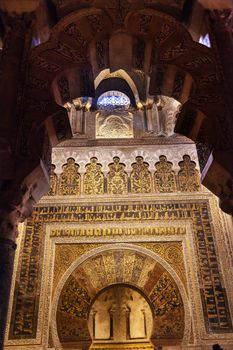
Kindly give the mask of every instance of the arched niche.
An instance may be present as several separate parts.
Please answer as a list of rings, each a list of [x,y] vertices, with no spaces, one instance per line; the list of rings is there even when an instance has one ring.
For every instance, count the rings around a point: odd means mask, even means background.
[[[153,306],[143,293],[134,286],[123,284],[115,284],[106,288],[99,293],[93,301],[91,307],[89,315],[88,324],[92,340],[92,344],[91,349],[97,349],[102,346],[111,348],[120,343],[126,345],[136,344],[138,349],[139,347],[147,345],[148,349],[153,349],[153,346],[150,340],[152,334],[154,314]]]
[[[125,284],[137,289],[146,297],[153,309],[153,326],[151,338],[152,342],[157,344],[159,342],[164,344],[168,343],[179,344],[187,342],[187,338],[190,328],[190,314],[189,305],[185,289],[181,281],[171,266],[156,254],[151,252],[146,249],[137,247],[129,244],[118,244],[118,247],[110,245],[96,249],[86,254],[81,258],[72,264],[65,273],[59,284],[54,297],[52,309],[51,327],[54,344],[58,349],[65,349],[71,344],[90,346],[92,341],[88,326],[88,320],[93,302],[101,291],[110,286],[118,284]]]

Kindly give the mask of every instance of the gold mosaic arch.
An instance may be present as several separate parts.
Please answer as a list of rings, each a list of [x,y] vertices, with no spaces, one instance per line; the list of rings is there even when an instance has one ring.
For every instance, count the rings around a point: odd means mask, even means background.
[[[184,328],[189,326],[189,313],[186,294],[184,286],[170,266],[155,254],[148,251],[144,248],[140,248],[126,244],[121,247],[107,246],[95,250],[90,252],[80,261],[76,261],[66,272],[61,280],[54,297],[53,310],[52,314],[56,315],[52,321],[53,334],[56,339],[54,339],[54,344],[61,343],[66,345],[70,342],[85,342],[89,343],[91,341],[88,329],[88,315],[92,302],[101,291],[111,285],[118,284],[126,284],[140,290],[142,294],[146,296],[152,306],[154,317],[154,324],[152,332],[152,339],[175,340],[181,343],[184,333]]]
[[[116,249],[116,243],[106,245],[106,241],[116,242],[119,249],[129,249],[146,253],[164,266],[173,278],[179,288],[184,303],[185,315],[185,332],[183,344],[188,344],[191,327],[190,308],[191,302],[193,312],[194,338],[198,340],[199,331],[209,339],[224,337],[226,333],[232,333],[232,324],[225,282],[221,278],[221,269],[217,252],[215,233],[222,231],[215,200],[208,194],[204,194],[192,196],[182,193],[172,201],[170,197],[144,199],[144,203],[140,198],[123,203],[108,197],[108,204],[105,200],[94,205],[92,201],[77,203],[76,196],[66,201],[61,197],[55,205],[53,198],[47,197],[34,210],[32,217],[28,219],[15,275],[15,286],[12,292],[12,312],[10,317],[8,339],[10,345],[20,342],[30,344],[43,341],[47,341],[50,324],[52,329],[56,348],[60,349],[60,343],[56,331],[56,313],[59,296],[66,281],[76,267],[94,254],[107,250]],[[191,260],[199,273],[193,280],[188,267],[187,276],[194,289],[187,289],[191,299],[187,299],[187,295],[185,290],[184,269],[176,268],[177,254],[170,250],[179,235],[191,238],[180,224],[180,220],[189,223],[193,231],[193,248],[189,255],[184,244],[184,252]],[[55,258],[60,256],[62,265],[55,264],[62,267],[62,271],[54,270],[54,282],[50,277],[48,287],[44,280],[44,265],[49,264],[52,274],[54,263],[53,253],[55,247],[61,253],[56,253]],[[170,242],[170,234],[173,238],[165,250],[168,254],[164,255],[160,239]],[[72,246],[72,251],[61,247],[64,240]],[[53,288],[54,293],[50,303],[48,299],[48,289]],[[99,227],[99,220],[108,223],[108,227]],[[134,244],[118,243],[125,240]],[[41,317],[44,309],[46,320]],[[51,242],[51,249],[48,250],[48,242]],[[42,324],[46,325],[42,332]],[[62,222],[64,227],[59,229]],[[177,249],[182,246],[176,244]],[[87,223],[90,228],[84,227]],[[207,262],[210,268],[206,269]]]

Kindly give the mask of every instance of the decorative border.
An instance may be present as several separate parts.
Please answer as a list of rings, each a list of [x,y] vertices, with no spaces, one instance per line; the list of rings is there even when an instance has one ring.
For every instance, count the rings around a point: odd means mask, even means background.
[[[169,221],[169,226],[184,227],[188,228],[186,235],[177,236],[157,237],[154,241],[164,241],[172,239],[178,240],[183,242],[186,268],[191,307],[193,314],[193,319],[194,337],[198,343],[201,339],[216,339],[216,335],[212,334],[207,334],[204,328],[204,322],[202,316],[202,307],[199,295],[199,290],[200,286],[196,276],[198,275],[196,257],[193,256],[193,251],[195,251],[195,245],[192,241],[194,238],[194,227],[189,217],[181,220],[175,220]],[[48,337],[45,333],[41,334],[41,324],[48,324],[49,317],[48,313],[43,315],[44,309],[46,312],[49,301],[49,295],[47,287],[51,288],[53,270],[54,248],[56,241],[60,244],[66,242],[67,238],[50,238],[50,231],[59,228],[64,230],[64,225],[56,223],[48,223],[46,231],[45,245],[47,249],[45,249],[43,262],[43,270],[49,266],[50,272],[46,274],[45,282],[42,286],[40,304],[40,312],[36,339],[14,340],[8,340],[6,346],[16,346],[30,344],[41,344],[41,340],[46,347]],[[217,208],[216,202],[211,195],[192,196],[192,201],[187,201],[187,195],[181,195],[179,201],[183,200],[187,203],[205,200],[206,204],[210,203],[212,211]],[[89,242],[97,243],[97,239],[82,239],[75,237],[68,239],[69,244]],[[56,198],[61,205],[68,206],[72,205],[76,206],[75,198],[70,198],[64,202],[64,197],[60,198]],[[54,198],[50,198],[50,204],[47,198],[38,205],[38,210],[42,210],[42,208],[46,208],[52,207]],[[160,204],[169,201],[170,205],[175,202],[175,195],[173,201],[170,195],[169,200],[160,194]],[[84,227],[84,224],[71,222],[64,224],[70,228]],[[165,219],[157,222],[153,220],[153,226],[158,227],[157,225],[161,226],[168,225]],[[219,334],[217,339],[227,339],[232,340],[232,334],[227,334]],[[150,220],[144,221],[142,222],[136,222],[137,227],[141,227],[146,225],[150,225]],[[132,237],[128,239],[124,238],[124,242],[136,242],[139,237]],[[135,221],[128,221],[124,221],[120,224],[135,226]],[[144,203],[150,204],[152,195],[144,197]],[[142,242],[151,242],[152,237],[144,236]],[[104,244],[109,243],[109,239],[98,240],[98,243]],[[101,226],[101,222],[91,224],[86,224],[90,227]],[[135,201],[138,202],[138,196],[131,201],[127,200],[128,204],[132,205]],[[110,204],[118,204],[115,198],[109,198]],[[102,198],[98,202],[102,203],[106,202],[106,198]],[[112,240],[119,243],[119,237]],[[108,222],[108,225],[113,226],[114,222]],[[154,197],[153,202],[159,199]],[[216,218],[213,217],[215,226]],[[201,316],[202,322],[199,321]],[[84,202],[87,206],[87,201]],[[14,299],[11,296],[11,301]],[[79,206],[84,204],[80,203]],[[91,197],[89,201],[91,202]],[[177,203],[177,194],[176,201]]]
[[[94,249],[89,252],[85,253],[72,264],[66,271],[60,281],[57,287],[54,295],[53,300],[51,311],[51,325],[52,333],[54,344],[56,349],[62,350],[57,331],[56,310],[57,312],[59,298],[62,290],[67,280],[74,270],[82,263],[92,257],[100,253],[112,250],[116,250],[121,249],[133,251],[143,254],[150,257],[161,264],[169,273],[172,277],[177,285],[182,298],[184,304],[185,318],[185,330],[184,334],[183,343],[187,343],[188,341],[191,324],[191,316],[188,298],[185,288],[179,277],[172,267],[163,259],[157,254],[149,250],[142,247],[137,246],[133,244],[125,243],[118,243],[118,245],[112,244],[108,244]]]

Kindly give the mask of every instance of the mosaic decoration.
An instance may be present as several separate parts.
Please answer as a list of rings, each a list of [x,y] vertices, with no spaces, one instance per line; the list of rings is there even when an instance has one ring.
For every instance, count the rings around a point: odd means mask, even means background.
[[[109,168],[110,170],[107,177],[107,192],[110,194],[127,194],[128,190],[128,176],[124,169],[125,169],[125,165],[122,163],[120,163],[120,158],[118,157],[114,157],[113,159],[113,163],[109,164]]]
[[[165,314],[168,310],[171,310],[179,306],[181,301],[180,302],[178,292],[174,287],[174,282],[172,281],[167,273],[164,273],[152,291],[150,295],[150,299],[151,299],[155,306],[155,313],[157,316],[161,316]]]
[[[182,307],[182,301],[178,290],[176,285],[167,272],[164,272],[159,279],[157,283],[153,289],[150,295],[150,299],[154,308],[155,315],[154,322],[156,323],[156,327],[154,328],[152,338],[171,338],[169,339],[179,338],[183,327],[181,321],[184,317],[184,311]],[[169,313],[169,323],[166,318]]]
[[[199,276],[200,293],[202,300],[206,331],[210,333],[221,333],[232,332],[232,325],[226,293],[222,280],[214,243],[208,200],[202,199],[190,200],[159,203],[155,201],[148,203],[118,203],[91,205],[64,204],[48,205],[40,205],[35,208],[32,218],[27,221],[26,233],[22,246],[22,252],[19,260],[14,293],[14,303],[12,311],[9,335],[9,339],[32,339],[36,337],[42,270],[43,249],[46,224],[66,222],[67,226],[71,223],[85,223],[112,222],[140,222],[144,220],[153,222],[157,220],[177,220],[186,219],[192,223],[197,254]],[[126,256],[118,254],[101,260],[96,261],[95,268],[95,276],[100,276],[98,266],[102,267],[106,266],[106,259],[117,262],[118,266],[123,266],[125,261],[131,261],[131,266],[122,272],[118,269],[116,280],[120,281],[124,278],[133,278],[140,285],[140,277],[145,281],[145,275],[138,276],[138,272],[133,272],[134,266],[147,270],[146,261],[140,258],[134,263],[135,259],[132,255]],[[114,269],[114,263],[109,263],[108,277],[98,277],[98,284],[93,278],[92,290],[88,291],[90,296],[95,291],[99,283],[108,283],[113,278],[111,273]],[[83,266],[81,287],[85,288],[83,283],[94,265]],[[151,293],[153,286],[143,281],[146,294]],[[163,271],[154,265],[154,275],[162,275]],[[174,260],[178,253],[173,256],[168,249],[167,257]],[[96,230],[96,237],[100,237],[101,231]],[[162,251],[158,244],[157,251]],[[94,246],[90,244],[90,249]]]
[[[69,313],[73,316],[79,317],[87,319],[89,309],[89,305],[91,300],[85,289],[72,277],[71,277],[61,297],[60,303],[59,310],[63,312]]]
[[[196,163],[193,161],[191,161],[190,156],[186,155],[183,156],[183,161],[179,162],[180,169],[181,169],[178,173],[178,175],[179,187],[181,191],[195,192],[200,190],[200,176],[198,172],[195,168],[196,168]]]
[[[78,321],[83,325],[83,319],[88,320],[88,306],[90,306],[94,290],[94,295],[110,284],[121,283],[128,283],[134,286],[139,286],[143,292],[146,287],[148,297],[154,310],[154,315],[156,319],[155,326],[153,330],[153,337],[158,338],[169,338],[182,339],[184,330],[184,313],[182,300],[177,287],[173,279],[159,263],[154,263],[153,259],[135,251],[117,249],[109,252],[104,252],[96,255],[83,262],[72,274],[66,283],[62,291],[59,303],[58,313],[59,317],[58,322],[58,331],[60,339],[63,343],[70,340],[77,341],[87,340],[76,330],[81,328]],[[157,321],[160,317],[164,317],[161,327],[157,327]],[[131,265],[130,274],[128,263],[131,259]],[[144,268],[148,272],[145,279]],[[170,325],[169,334],[167,331],[168,323]],[[85,275],[85,286],[83,289],[83,281]],[[148,285],[152,287],[148,294]],[[174,317],[173,313],[180,318]],[[67,328],[67,319],[69,326]],[[71,321],[75,318],[75,322]],[[173,320],[170,324],[171,319]]]
[[[150,171],[148,170],[149,164],[143,161],[143,157],[138,156],[137,158],[136,156],[136,163],[133,163],[132,166],[133,169],[130,176],[131,184],[131,192],[134,193],[150,193],[152,190],[152,179]]]
[[[86,172],[84,175],[84,181],[83,179],[84,187],[84,193],[87,194],[103,194],[104,192],[104,175],[101,170],[102,166],[99,162],[98,164],[98,160],[96,157],[92,157],[89,164],[86,165]]]
[[[156,171],[155,172],[154,177],[155,191],[158,192],[175,192],[176,190],[176,184],[175,173],[172,169],[172,163],[167,161],[167,157],[163,155],[159,157],[160,161],[155,164]]]
[[[62,166],[63,171],[61,175],[60,174],[59,189],[59,194],[64,195],[75,195],[80,194],[80,190],[81,182],[80,175],[78,172],[79,165],[74,162],[76,161],[72,158],[68,158],[66,164]]]
[[[36,334],[39,301],[41,282],[42,267],[41,264],[41,256],[43,253],[43,240],[44,232],[40,223],[28,222],[27,227],[27,233],[25,237],[22,253],[22,259],[20,263],[20,268],[17,275],[15,285],[15,297],[13,323],[12,321],[10,336],[11,339],[20,339],[35,338]]]
[[[59,282],[62,276],[72,263],[79,257],[93,249],[100,247],[102,244],[95,243],[89,244],[73,244],[72,245],[68,244],[56,245],[56,249],[54,265],[53,289],[53,293],[54,293]],[[87,279],[83,269],[80,269],[79,272],[80,273],[79,280],[82,281],[82,285],[85,289]],[[95,289],[91,290],[89,285],[89,292],[93,297],[95,294]]]
[[[183,257],[183,251],[182,244],[177,242],[173,242],[169,244],[165,243],[150,243],[146,242],[148,243],[137,243],[137,245],[141,246],[151,251],[152,251],[160,256],[172,266],[173,266],[174,271],[175,270],[182,281],[184,286],[187,288],[187,283],[185,269]],[[146,268],[145,270],[145,275],[146,273]]]
[[[55,174],[55,170],[56,166],[55,165],[51,165],[50,170],[50,189],[48,193],[49,196],[53,196],[56,195],[57,191],[58,181],[58,177],[56,173]]]
[[[129,227],[121,228],[115,227],[117,228],[91,228],[85,229],[87,228],[71,229],[70,228],[64,229],[51,229],[50,237],[91,237],[95,238],[102,237],[119,237],[142,236],[159,236],[180,235],[184,235],[186,232],[185,228],[179,227],[170,226],[168,227],[157,227],[137,228]]]

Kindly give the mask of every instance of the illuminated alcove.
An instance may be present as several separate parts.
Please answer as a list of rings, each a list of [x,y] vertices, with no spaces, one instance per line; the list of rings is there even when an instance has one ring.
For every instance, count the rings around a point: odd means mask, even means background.
[[[150,344],[149,340],[152,332],[153,320],[152,312],[148,302],[142,294],[129,286],[121,285],[113,285],[100,293],[95,300],[91,308],[89,319],[89,329],[93,342],[91,349],[97,349],[100,343],[109,344],[138,343],[145,343]]]

